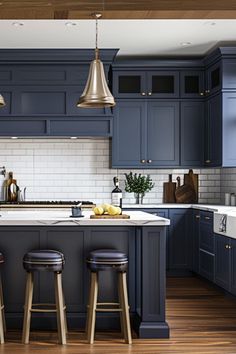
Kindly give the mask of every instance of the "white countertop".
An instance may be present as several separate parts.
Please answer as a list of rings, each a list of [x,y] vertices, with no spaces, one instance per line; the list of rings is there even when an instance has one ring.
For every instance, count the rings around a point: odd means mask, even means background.
[[[130,215],[130,219],[90,219],[90,215],[94,213],[91,211],[82,211],[84,217],[80,218],[76,218],[70,217],[70,211],[46,210],[48,211],[38,210],[29,211],[23,210],[15,210],[13,211],[0,211],[0,226],[29,225],[36,226],[74,226],[78,225],[85,226],[107,226],[105,225],[114,226],[162,226],[169,225],[170,223],[169,219],[162,218],[157,216],[140,211],[128,211],[124,213]]]

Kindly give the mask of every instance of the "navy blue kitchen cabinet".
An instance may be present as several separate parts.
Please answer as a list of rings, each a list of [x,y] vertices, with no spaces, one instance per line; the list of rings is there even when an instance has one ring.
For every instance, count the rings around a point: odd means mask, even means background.
[[[180,97],[183,98],[203,98],[204,94],[205,94],[204,89],[205,89],[204,72],[203,70],[185,70],[180,72]]]
[[[219,95],[214,96],[207,100],[206,112],[207,118],[206,116],[205,137],[205,166],[212,167],[222,166],[222,99],[221,94],[217,94]]]
[[[236,108],[236,92],[226,92],[222,94],[222,118],[223,116],[222,123],[222,165],[225,167],[232,167],[236,166],[236,146],[235,142],[236,126],[236,114],[235,116]]]
[[[214,64],[209,66],[206,71],[206,90],[205,92],[206,96],[212,95],[220,91],[220,90],[222,86],[222,68],[221,61],[219,61]]]
[[[199,245],[200,225],[200,211],[198,210],[193,210],[192,217],[191,227],[192,243],[192,259],[191,270],[196,273],[198,274],[199,272]]]
[[[169,229],[169,233],[168,250],[169,254],[168,256],[169,260],[168,269],[171,273],[172,270],[176,274],[181,274],[185,271],[189,270],[191,262],[192,257],[191,236],[190,232],[189,215],[190,210],[184,209],[169,209],[169,216],[171,223]]]
[[[228,291],[230,291],[231,285],[231,271],[230,267],[231,263],[231,239],[228,237],[216,234],[215,235],[215,283],[223,288]]]
[[[131,100],[119,100],[114,110],[114,124],[112,144],[112,167],[133,168],[131,167],[151,168],[171,166],[179,166],[179,106],[178,102],[157,100],[153,101]]]
[[[156,70],[154,71],[141,69],[139,70],[134,70],[129,69],[125,70],[113,71],[113,93],[115,97],[120,98],[175,98],[179,97],[179,72],[174,70]]]
[[[236,295],[236,241],[235,239],[231,239],[231,247],[230,251],[231,259],[230,269],[231,275],[231,293],[235,295]]]
[[[146,114],[146,104],[144,101],[126,100],[120,100],[114,110],[113,130],[112,147],[112,167],[140,167],[144,165],[146,150],[145,152],[146,138],[145,134]]]
[[[200,211],[199,230],[199,274],[204,277],[213,282],[215,278],[215,239],[213,229],[213,213],[205,211]]]
[[[205,117],[205,101],[196,101],[188,100],[181,103],[181,107],[180,122],[181,130],[180,134],[181,146],[181,157],[180,162],[181,166],[186,166],[191,167],[198,166],[202,166],[204,161],[204,139]]]

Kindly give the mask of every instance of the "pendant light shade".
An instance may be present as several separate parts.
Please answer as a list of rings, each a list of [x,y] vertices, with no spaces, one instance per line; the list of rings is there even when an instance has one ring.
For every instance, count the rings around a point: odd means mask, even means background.
[[[0,94],[0,107],[4,107],[6,104],[3,96]]]
[[[96,40],[95,59],[91,62],[87,82],[84,90],[77,104],[77,107],[88,108],[99,108],[110,107],[115,106],[115,101],[108,87],[105,75],[103,64],[99,58],[99,51],[97,46],[98,26],[97,24],[98,20],[101,16],[100,14],[96,14]]]

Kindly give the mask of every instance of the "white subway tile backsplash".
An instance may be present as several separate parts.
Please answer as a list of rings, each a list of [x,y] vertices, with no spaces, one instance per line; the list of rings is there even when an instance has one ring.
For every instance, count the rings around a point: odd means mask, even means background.
[[[81,199],[93,201],[97,203],[106,202],[110,202],[111,194],[113,187],[113,176],[119,175],[121,188],[124,192],[124,203],[135,203],[133,194],[125,193],[125,178],[124,174],[130,172],[130,170],[118,169],[111,169],[110,164],[109,143],[109,139],[79,139],[75,140],[51,139],[46,140],[34,139],[19,139],[15,141],[8,139],[0,141],[0,166],[5,165],[8,171],[13,171],[16,179],[21,188],[27,186],[27,197],[30,201],[34,199],[43,200],[57,199],[66,200],[72,200]],[[199,195],[201,203],[219,203],[225,190],[230,188],[236,190],[236,169],[223,170],[217,169],[194,169],[194,172],[199,174]],[[188,173],[188,169],[163,169],[147,170],[131,170],[135,173],[150,174],[155,185],[152,191],[146,194],[144,201],[146,203],[161,203],[163,200],[163,182],[168,181],[169,174],[173,174],[173,181],[176,181],[176,177],[180,176],[182,185],[184,173]],[[220,190],[221,179],[223,182],[223,189]]]

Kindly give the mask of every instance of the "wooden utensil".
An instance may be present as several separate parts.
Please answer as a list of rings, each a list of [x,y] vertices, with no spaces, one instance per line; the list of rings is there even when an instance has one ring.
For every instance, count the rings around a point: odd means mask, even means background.
[[[180,186],[180,177],[177,177],[177,188],[175,192],[176,202],[179,203],[192,203],[194,202],[196,197],[195,194],[194,188],[190,185],[185,185]]]
[[[130,219],[130,215],[125,214],[117,215],[112,215],[104,214],[102,215],[92,215],[91,214],[90,219]]]
[[[176,186],[176,182],[172,182],[172,174],[169,174],[169,182],[164,182],[163,186],[164,190],[163,195],[163,202],[166,203],[175,203],[176,201],[175,194]]]
[[[192,169],[190,169],[188,174],[184,174],[184,183],[185,185],[189,185],[193,187],[195,192],[195,201],[193,202],[197,203],[198,201],[198,174],[194,174]]]

